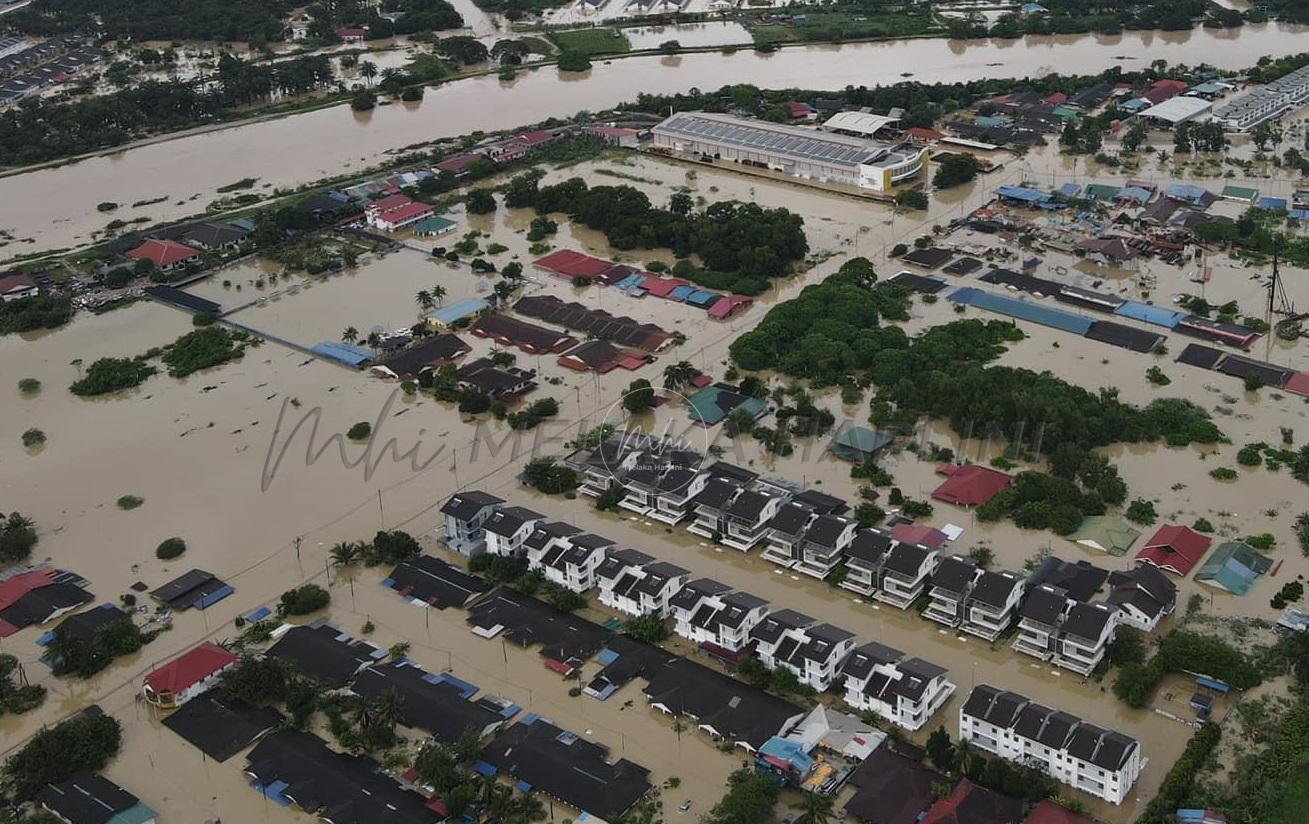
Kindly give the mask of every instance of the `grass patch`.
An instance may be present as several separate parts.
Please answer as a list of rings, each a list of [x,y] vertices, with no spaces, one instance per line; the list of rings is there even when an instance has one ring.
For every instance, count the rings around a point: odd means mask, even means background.
[[[625,35],[613,28],[591,28],[550,33],[549,38],[563,51],[591,56],[604,54],[627,53],[631,47]]]
[[[1301,824],[1305,819],[1305,813],[1309,808],[1309,768],[1302,767],[1286,780],[1286,789],[1282,796],[1278,808],[1271,813],[1265,824]]]
[[[807,42],[906,37],[925,34],[934,27],[929,16],[923,13],[861,14],[843,10],[811,8],[805,10],[806,18],[791,25],[756,26],[751,29],[755,45],[790,42]]]

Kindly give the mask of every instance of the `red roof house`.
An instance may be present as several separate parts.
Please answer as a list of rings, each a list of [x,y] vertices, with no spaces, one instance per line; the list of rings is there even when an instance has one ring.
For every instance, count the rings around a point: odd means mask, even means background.
[[[165,709],[173,709],[204,692],[214,685],[219,674],[236,664],[238,659],[236,655],[213,642],[204,642],[171,662],[149,673],[144,679],[143,694],[150,703]]]
[[[362,28],[350,26],[340,28],[336,31],[336,35],[345,42],[362,42],[366,34],[366,30]]]
[[[1011,485],[1012,480],[1010,476],[996,470],[976,464],[957,465],[953,464],[942,464],[937,467],[938,474],[947,475],[948,479],[935,489],[930,497],[941,501],[967,507],[975,506],[985,503],[997,494]]]
[[[978,786],[966,778],[958,783],[949,795],[938,800],[928,811],[925,817],[920,820],[920,824],[1009,824],[1018,820],[1022,813],[1023,801]]]
[[[534,265],[566,279],[578,277],[590,279],[598,277],[601,273],[611,268],[614,264],[609,261],[572,250],[565,249],[551,253],[534,261]]]
[[[791,118],[795,119],[806,118],[813,114],[813,109],[809,104],[796,101],[788,101],[783,104]]]
[[[0,300],[9,301],[16,300],[27,297],[35,296],[39,291],[34,281],[28,274],[18,272],[0,275]]]
[[[1204,556],[1211,544],[1210,538],[1185,526],[1166,525],[1161,527],[1146,543],[1136,556],[1138,562],[1152,564],[1164,570],[1183,576],[1187,575],[1191,570]]]
[[[640,283],[640,288],[646,292],[657,297],[668,298],[673,290],[681,286],[689,285],[687,281],[676,278],[665,278],[653,276],[648,276]]]
[[[171,240],[149,239],[131,251],[127,252],[127,256],[137,260],[149,260],[156,266],[162,269],[167,269],[186,264],[199,258],[200,254],[197,250],[183,244]]]
[[[448,171],[457,176],[463,174],[470,167],[482,159],[485,155],[478,153],[472,153],[458,155],[448,158],[437,163],[433,167],[437,172]]]
[[[947,135],[933,129],[921,127],[912,127],[906,130],[906,135],[913,140],[923,142],[935,142],[944,139]]]
[[[949,538],[945,533],[933,527],[907,523],[900,523],[892,527],[890,533],[893,539],[901,543],[935,548],[940,546]]]
[[[715,302],[708,310],[709,317],[721,320],[728,318],[752,304],[752,298],[738,295],[728,295]]]
[[[534,147],[542,145],[553,140],[556,136],[554,132],[547,130],[537,130],[516,135],[514,140],[528,147]]]
[[[1290,376],[1282,388],[1292,393],[1304,396],[1309,396],[1309,372],[1296,372]]]

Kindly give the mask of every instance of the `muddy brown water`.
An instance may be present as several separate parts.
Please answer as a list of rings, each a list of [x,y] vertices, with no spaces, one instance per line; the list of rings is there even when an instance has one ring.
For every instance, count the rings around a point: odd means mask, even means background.
[[[483,488],[768,598],[945,666],[961,691],[936,720],[954,733],[958,702],[974,683],[991,682],[1139,738],[1150,761],[1130,806],[1093,810],[1110,822],[1127,821],[1139,799],[1150,798],[1190,731],[1154,713],[1129,711],[1096,685],[978,641],[957,638],[914,616],[854,601],[851,593],[782,573],[756,557],[704,545],[685,532],[594,512],[587,501],[547,500],[520,488],[514,476],[531,453],[558,454],[568,438],[605,417],[630,381],[685,358],[721,378],[729,342],[775,303],[834,270],[848,253],[872,254],[983,201],[997,177],[956,193],[924,217],[895,216],[883,207],[784,183],[642,157],[630,162],[601,161],[550,172],[551,179],[578,173],[596,184],[627,180],[662,201],[678,186],[711,200],[741,198],[801,211],[814,255],[833,255],[802,276],[779,284],[741,316],[720,324],[683,305],[584,288],[540,275],[528,288],[681,330],[690,340],[638,374],[578,375],[543,358],[520,356],[519,363],[542,371],[540,396],[555,396],[564,408],[559,421],[517,439],[496,421],[469,426],[452,409],[427,399],[392,399],[395,386],[267,343],[231,364],[177,381],[160,374],[121,396],[85,401],[66,392],[82,360],[139,354],[192,328],[185,315],[150,302],[78,320],[58,331],[0,339],[0,393],[11,421],[0,441],[5,508],[33,516],[42,531],[37,553],[88,577],[98,601],[112,601],[138,579],[154,587],[193,566],[209,569],[235,585],[237,594],[203,613],[179,614],[175,629],[88,682],[54,679],[39,662],[33,629],[3,642],[52,693],[44,708],[22,717],[0,719],[6,751],[40,727],[96,700],[125,723],[127,747],[108,773],[171,818],[286,821],[298,814],[266,805],[240,780],[240,757],[222,765],[207,763],[133,701],[142,674],[203,638],[231,638],[233,620],[303,579],[325,580],[325,557],[332,543],[366,537],[379,528],[403,528],[430,539],[439,526],[438,507],[456,488]],[[1309,434],[1300,398],[1242,393],[1234,380],[1162,362],[1174,385],[1155,390],[1142,377],[1155,359],[1024,324],[1029,338],[1008,350],[1001,362],[1050,371],[1090,388],[1112,385],[1135,404],[1166,393],[1233,410],[1218,421],[1234,442],[1209,458],[1205,450],[1134,446],[1111,450],[1134,493],[1159,500],[1159,513],[1186,523],[1202,513],[1235,535],[1273,531],[1280,571],[1261,580],[1246,598],[1214,594],[1207,611],[1269,617],[1268,598],[1282,583],[1309,568],[1294,546],[1289,522],[1303,505],[1303,487],[1283,473],[1244,470],[1238,483],[1213,482],[1208,469],[1233,463],[1234,450],[1248,440],[1276,440],[1281,425]],[[708,808],[741,754],[718,754],[702,737],[674,735],[669,721],[650,712],[633,684],[605,703],[567,698],[567,685],[543,668],[536,655],[472,637],[458,611],[431,614],[431,635],[423,615],[376,585],[379,573],[365,570],[350,587],[334,584],[331,618],[351,633],[371,618],[379,645],[409,639],[420,664],[457,673],[651,767],[656,783],[676,774],[683,786],[665,795],[670,808],[690,798],[699,812]],[[472,273],[408,252],[362,263],[358,271],[247,312],[274,327],[331,336],[342,322],[396,324],[415,318],[414,287],[441,278],[476,291]],[[333,451],[308,465],[302,431],[264,486],[274,428],[282,415],[280,445],[301,416],[321,409],[320,439],[366,419],[426,468],[383,459],[372,474],[344,466]],[[983,539],[996,553],[998,567],[1015,568],[1043,546],[1072,561],[1093,554],[1048,534],[975,523],[970,513],[940,504],[930,521],[963,526],[960,551]],[[727,458],[852,500],[857,491],[845,465],[822,456],[822,444],[804,444],[790,458],[772,459],[750,441],[728,444]],[[524,232],[531,213],[501,209],[493,215],[456,217],[509,249],[493,260],[529,259]],[[925,498],[936,483],[932,465],[904,452],[887,462],[906,495]],[[563,224],[555,245],[611,255],[601,235]],[[1210,284],[1215,298],[1253,300],[1258,287],[1235,275]],[[911,332],[956,317],[943,302],[914,305]],[[188,541],[187,554],[167,564],[154,559],[154,546],[173,534]],[[673,403],[654,412],[649,425],[685,429],[685,408]],[[938,430],[930,439],[983,458],[995,451]],[[50,438],[38,455],[23,450],[17,435],[34,424]],[[819,395],[840,416],[863,421],[867,405],[842,406],[835,393]],[[45,386],[35,397],[20,397],[15,383],[36,376]],[[125,513],[113,503],[124,493],[142,496],[145,505]],[[1163,272],[1158,291],[1182,289],[1184,274]],[[615,255],[637,263],[667,256],[639,251]],[[1305,369],[1303,347],[1293,347],[1283,357]],[[231,277],[249,283],[270,267],[260,266]],[[1125,568],[1127,559],[1092,558],[1108,568]],[[491,351],[487,342],[471,338],[475,357]],[[226,292],[212,280],[197,288],[215,296]],[[1195,591],[1209,592],[1187,580],[1179,602]],[[264,293],[247,284],[242,299]],[[317,302],[339,287],[341,299]]]
[[[343,106],[161,142],[68,165],[0,179],[0,228],[34,243],[12,243],[0,253],[26,254],[87,243],[109,220],[94,207],[105,200],[128,204],[170,194],[169,201],[115,214],[120,220],[144,216],[156,221],[192,215],[216,197],[214,189],[245,177],[259,177],[261,185],[287,188],[377,164],[389,150],[476,131],[504,129],[587,110],[599,110],[633,98],[639,93],[669,93],[732,83],[823,89],[899,82],[908,71],[916,81],[933,82],[1100,71],[1115,64],[1139,69],[1156,59],[1233,69],[1252,65],[1260,56],[1279,56],[1303,50],[1303,27],[1267,24],[1226,31],[1202,29],[1186,32],[1134,32],[1120,35],[1037,37],[1008,41],[959,41],[936,39],[789,48],[767,56],[750,51],[631,58],[596,64],[588,73],[562,75],[553,68],[525,72],[507,82],[492,75],[462,80],[429,90],[420,106],[384,106],[367,113],[355,113]]]

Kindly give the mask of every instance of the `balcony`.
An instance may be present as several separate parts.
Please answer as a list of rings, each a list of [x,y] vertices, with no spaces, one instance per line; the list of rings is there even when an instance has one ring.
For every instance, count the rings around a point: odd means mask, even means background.
[[[791,550],[772,542],[768,547],[761,555],[761,558],[784,568],[790,568],[796,564],[796,560]]]
[[[628,489],[625,496],[619,503],[619,507],[644,515],[650,512],[654,505],[654,495],[648,491]]]
[[[1012,620],[1012,612],[1008,611],[999,613],[989,608],[974,606],[968,608],[962,629],[966,632],[982,638],[988,641],[995,641],[1007,628]]]
[[[684,498],[671,498],[667,496],[656,496],[652,508],[646,514],[653,519],[666,524],[675,525],[686,517],[688,513],[687,509],[688,499]]]
[[[856,566],[848,566],[846,577],[841,583],[842,587],[866,597],[873,596],[876,591],[874,571]]]
[[[718,510],[701,509],[697,511],[695,521],[688,527],[688,531],[706,538],[713,538],[719,531],[719,522],[720,516]]]
[[[613,483],[613,476],[606,471],[600,471],[589,469],[583,473],[582,482],[577,491],[593,497],[597,497],[604,493]]]
[[[930,604],[923,614],[925,618],[953,628],[959,626],[960,622],[961,603],[959,596],[955,593],[945,592],[934,588],[930,595]]]
[[[1050,634],[1049,630],[1030,627],[1025,621],[1020,627],[1019,634],[1012,647],[1018,651],[1038,658],[1043,661],[1049,660],[1053,654],[1049,647],[1050,641]]]
[[[925,588],[925,577],[913,582],[909,582],[889,572],[883,579],[881,589],[873,596],[879,600],[902,609],[908,608],[922,593]]]
[[[722,537],[722,543],[727,546],[744,551],[751,549],[764,537],[768,530],[765,524],[746,524],[729,521]]]

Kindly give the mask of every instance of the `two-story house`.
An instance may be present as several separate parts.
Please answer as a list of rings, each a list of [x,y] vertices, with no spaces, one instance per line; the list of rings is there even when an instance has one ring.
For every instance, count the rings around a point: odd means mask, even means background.
[[[567,545],[567,540],[573,536],[581,533],[581,529],[565,522],[554,521],[550,522],[538,522],[523,543],[523,548],[530,569],[543,571],[548,564],[547,558],[552,559],[557,557]]]
[[[764,619],[752,635],[757,644],[756,650],[761,662],[770,669],[781,667],[790,671],[802,682],[821,692],[830,688],[840,674],[842,664],[854,648],[854,634],[829,624],[814,624],[808,616],[788,610],[783,610]]]
[[[918,658],[905,658],[903,652],[876,642],[870,642],[856,648],[843,665],[845,703],[859,710],[872,712],[900,727],[910,730],[920,729],[929,721],[955,691],[955,685],[944,677],[947,670]]]
[[[711,579],[699,579],[688,584],[670,600],[670,611],[675,621],[675,632],[713,654],[731,658],[750,647],[752,630],[767,616],[768,601],[746,593],[733,591],[731,587]]]
[[[685,585],[689,572],[673,564],[657,561],[653,557],[634,549],[619,549],[609,548],[596,570],[595,577],[600,589],[600,602],[613,609],[636,617],[654,615],[662,618],[667,615],[672,597]]]
[[[500,508],[487,519],[484,525],[486,552],[511,558],[525,554],[525,542],[535,529],[544,516],[532,510],[517,506],[505,506]]]
[[[1115,804],[1123,804],[1147,762],[1136,739],[1085,722],[1073,715],[1039,705],[1020,695],[988,685],[980,685],[974,688],[960,710],[959,738],[987,752],[1021,765],[1036,768],[1063,783]]]
[[[980,637],[988,641],[995,641],[1009,626],[1016,616],[1025,588],[1025,581],[1021,576],[1009,571],[988,571],[983,572],[974,583],[964,609],[964,619],[961,627],[963,631]]]
[[[655,442],[651,447],[641,451],[633,460],[629,461],[630,467],[621,477],[619,481],[623,487],[624,497],[618,504],[622,507],[642,515],[649,514],[657,508],[662,488],[661,483],[667,474],[676,473],[676,478],[686,478],[681,485],[685,487],[696,474],[700,456],[689,452],[674,449]]]
[[[927,589],[928,579],[937,566],[940,549],[920,545],[896,542],[886,554],[882,564],[879,584],[873,598],[901,609],[909,608]]]
[[[817,516],[809,525],[800,548],[801,554],[793,569],[804,574],[823,580],[833,571],[843,558],[845,551],[853,541],[858,528],[857,521],[848,517],[830,514]]]
[[[1110,591],[1105,601],[1119,608],[1121,622],[1146,632],[1153,632],[1165,617],[1173,613],[1176,603],[1177,588],[1175,583],[1158,568],[1152,565],[1139,565],[1129,570],[1112,572],[1108,578]]]
[[[567,535],[549,540],[544,551],[533,548],[538,539],[538,533],[557,524],[540,525],[527,542],[527,553],[530,568],[541,572],[546,580],[575,592],[583,593],[596,586],[596,572],[605,558],[605,550],[615,544],[612,540],[592,533],[582,533],[571,526]]]
[[[485,547],[484,525],[498,507],[505,503],[503,499],[480,490],[469,490],[452,495],[441,509],[444,519],[444,542],[452,550],[466,556],[471,556],[480,553]]]
[[[846,575],[840,586],[866,597],[871,596],[877,591],[881,576],[882,564],[895,541],[887,533],[874,529],[864,529],[858,531],[851,543],[846,549]]]
[[[578,490],[582,494],[597,497],[605,493],[612,486],[619,483],[621,478],[633,469],[641,455],[643,444],[620,437],[611,437],[599,445],[582,463],[578,469],[580,482]]]
[[[710,476],[702,489],[691,501],[695,519],[688,527],[688,531],[700,536],[711,539],[722,536],[726,528],[725,517],[725,510],[742,490],[742,483],[735,479],[719,476]]]
[[[808,527],[816,514],[811,508],[793,500],[781,506],[768,525],[767,545],[760,557],[785,568],[791,568],[802,556],[802,547]]]
[[[967,557],[955,555],[944,558],[930,576],[929,605],[923,613],[923,617],[953,628],[961,625],[964,619],[965,606],[975,582],[982,573],[973,560]]]
[[[740,492],[723,510],[721,541],[724,545],[747,552],[765,538],[768,532],[768,524],[777,513],[784,501],[783,495],[748,489]]]
[[[1102,603],[1084,603],[1069,598],[1065,590],[1048,584],[1041,584],[1030,591],[1021,610],[1018,634],[1013,645],[1016,650],[1084,675],[1089,674],[1104,656],[1107,646],[1112,641],[1119,621],[1117,607]]]
[[[704,490],[706,484],[711,476],[706,472],[686,467],[673,467],[664,473],[656,484],[653,505],[645,514],[652,519],[671,525],[679,523],[692,514],[691,501]]]

